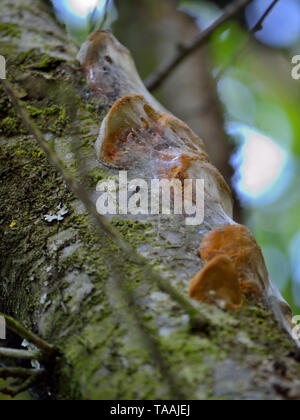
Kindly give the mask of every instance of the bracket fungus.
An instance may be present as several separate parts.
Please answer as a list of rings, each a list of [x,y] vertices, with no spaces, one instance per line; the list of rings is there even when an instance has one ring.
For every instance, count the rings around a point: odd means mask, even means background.
[[[232,296],[238,297],[248,293],[259,299],[264,300],[272,310],[276,317],[284,328],[291,334],[292,320],[292,314],[290,308],[270,279],[266,266],[262,251],[252,234],[247,227],[235,224],[218,228],[214,230],[204,238],[201,245],[200,252],[200,256],[206,264],[202,270],[190,281],[190,297],[207,302],[208,298],[204,291],[207,290],[207,284],[210,283],[210,293],[214,292],[216,296],[215,300],[210,299],[209,301],[220,306],[220,303],[228,309],[235,310],[241,306],[242,298],[238,304],[232,302]]]
[[[241,290],[245,293],[249,292],[257,296],[261,295],[263,291],[268,290],[269,279],[262,251],[255,239],[247,227],[240,225],[231,225],[219,228],[211,232],[202,242],[200,250],[200,255],[204,262],[208,263],[217,256],[225,255],[231,259],[239,275],[239,279]]]
[[[113,106],[107,116],[103,121],[98,139],[96,143],[96,150],[99,160],[105,164],[114,168],[128,169],[138,165],[148,169],[151,174],[159,179],[166,178],[170,179],[175,178],[182,180],[187,179],[204,179],[206,202],[212,202],[216,207],[220,204],[227,216],[232,217],[233,205],[231,192],[223,177],[210,162],[202,140],[183,122],[169,114],[163,113],[153,108],[142,95],[128,94],[118,100]]]
[[[204,145],[201,139],[195,135],[187,125],[174,117],[154,109],[147,101],[143,95],[132,94],[128,94],[121,97],[113,106],[105,119],[103,120],[98,139],[96,143],[96,150],[98,158],[103,162],[111,166],[115,166],[126,168],[133,166],[134,162],[133,156],[149,160],[149,156],[153,161],[158,157],[159,151],[168,148],[176,148],[181,147],[204,153]]]
[[[231,259],[223,254],[212,259],[190,282],[189,294],[191,298],[208,303],[215,304],[222,308],[225,308],[234,311],[240,308],[243,298],[239,283],[239,275]]]

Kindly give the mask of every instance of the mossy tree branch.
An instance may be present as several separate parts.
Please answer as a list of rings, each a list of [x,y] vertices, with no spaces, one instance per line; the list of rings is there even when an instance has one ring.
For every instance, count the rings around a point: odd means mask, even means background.
[[[58,358],[53,375],[45,377],[54,399],[169,399],[178,396],[200,399],[219,398],[235,399],[270,398],[284,399],[296,393],[294,386],[299,376],[299,367],[290,354],[293,348],[266,308],[259,301],[247,300],[239,313],[233,314],[199,303],[195,309],[209,319],[208,330],[191,330],[186,311],[158,287],[150,275],[146,276],[139,265],[133,263],[108,235],[99,235],[81,202],[72,195],[63,180],[48,162],[35,140],[27,134],[6,98],[1,95],[0,107],[6,126],[2,123],[0,158],[2,164],[0,190],[1,204],[0,208],[2,240],[0,246],[1,289],[2,293],[1,311],[12,314],[61,350],[64,357]],[[23,38],[5,38],[8,59],[8,75],[23,103],[45,136],[51,139],[59,158],[74,173],[79,164],[71,153],[70,143],[80,144],[89,185],[85,187],[95,199],[95,187],[99,180],[115,177],[117,173],[101,166],[95,159],[94,146],[102,120],[119,96],[118,81],[111,78],[110,72],[103,72],[104,87],[112,94],[95,100],[77,68],[76,51],[48,11],[40,10],[41,1],[15,0],[13,7],[5,2],[0,21],[14,20]],[[206,218],[202,233],[198,229],[188,229],[176,220],[146,220],[138,217],[122,216],[111,219],[111,224],[143,255],[151,269],[155,266],[183,298],[187,296],[188,282],[201,268],[202,262],[197,254],[202,237],[214,223],[211,217]],[[69,212],[63,221],[46,222],[45,215],[53,213],[59,204],[64,204]],[[285,396],[277,392],[283,388],[281,372],[285,366],[288,385],[284,382]],[[21,18],[20,8],[26,13],[26,29]],[[177,380],[174,388],[168,386],[173,377]],[[53,116],[53,106],[62,111]],[[170,367],[170,373],[166,379],[163,372]],[[60,57],[60,62],[51,59],[44,56]],[[182,383],[183,396],[177,392]],[[35,54],[27,51],[36,47]],[[77,182],[82,183],[80,175]]]

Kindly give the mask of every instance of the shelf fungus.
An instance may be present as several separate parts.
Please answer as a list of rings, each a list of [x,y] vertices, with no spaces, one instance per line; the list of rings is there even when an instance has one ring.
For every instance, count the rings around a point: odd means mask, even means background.
[[[104,163],[111,166],[125,169],[133,166],[135,159],[153,161],[159,159],[160,151],[169,148],[185,148],[190,149],[195,152],[200,152],[208,161],[203,142],[192,131],[187,125],[174,117],[154,109],[147,101],[143,95],[131,94],[127,94],[120,98],[113,106],[107,116],[103,121],[100,131],[99,137],[96,144],[96,150],[98,158]]]
[[[223,254],[214,258],[204,267],[202,271],[193,278],[190,283],[189,294],[191,298],[208,303],[218,305],[219,307],[228,309],[234,311],[239,309],[242,303],[243,298],[239,282],[239,275],[231,259]]]
[[[269,281],[268,274],[262,252],[251,232],[245,226],[237,225],[231,225],[219,228],[211,232],[202,242],[200,250],[200,255],[203,261],[208,263],[216,257],[225,255],[231,259],[238,273],[241,290],[245,293],[250,293],[256,296],[260,296],[263,291],[267,290]]]
[[[210,162],[203,143],[201,139],[183,122],[169,114],[163,113],[153,108],[142,95],[128,94],[117,100],[107,116],[103,121],[98,139],[96,143],[96,150],[98,158],[104,164],[114,168],[127,169],[140,166],[146,172],[160,179],[179,179],[183,181],[187,179],[204,179],[206,202],[216,206],[220,205],[227,216],[232,217],[232,196],[229,188],[222,176]]]
[[[208,290],[207,284],[210,283],[209,294],[215,293],[217,297],[214,301],[215,304],[220,305],[229,309],[235,310],[239,308],[242,302],[242,294],[251,294],[260,299],[268,294],[269,286],[269,278],[262,252],[251,232],[244,226],[235,224],[218,228],[214,230],[203,239],[200,250],[200,256],[206,265],[190,282],[190,297],[200,300],[207,301],[207,293],[200,293],[196,291]],[[233,305],[232,296],[235,296],[237,303]],[[219,281],[215,281],[218,277]]]
[[[206,265],[191,281],[189,293],[191,298],[215,304],[224,308],[235,310],[239,309],[242,303],[242,296],[248,294],[252,295],[257,299],[264,301],[271,309],[283,327],[290,333],[293,325],[291,309],[272,282],[268,273],[262,251],[255,239],[247,227],[240,225],[234,224],[215,229],[203,239],[200,249],[200,256]]]

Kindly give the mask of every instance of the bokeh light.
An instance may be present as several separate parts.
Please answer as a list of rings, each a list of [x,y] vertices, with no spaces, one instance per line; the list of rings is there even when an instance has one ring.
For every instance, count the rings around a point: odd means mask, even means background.
[[[105,22],[103,22],[104,11],[106,7],[106,0],[52,0],[57,17],[66,25],[69,33],[75,42],[77,42],[79,46],[84,42],[91,31],[98,29],[108,29],[112,23],[117,17],[117,12],[113,0],[110,0],[108,4],[108,12],[106,16]]]
[[[68,6],[73,12],[78,14],[82,16],[86,16],[87,14],[93,10],[94,10],[98,3],[98,0],[83,0],[85,1],[79,0],[65,0],[65,1]],[[105,1],[103,0],[102,2],[104,6]]]
[[[101,12],[105,6],[105,0],[84,0],[86,1],[78,0],[51,0],[61,20],[65,23],[69,23],[74,21],[80,21],[84,22],[89,14],[96,8]]]
[[[278,145],[275,141],[264,135],[255,129],[245,125],[244,124],[228,124],[228,130],[231,135],[239,138],[240,146],[232,159],[232,163],[236,170],[236,175],[234,179],[236,188],[244,200],[249,201],[257,201],[262,200],[263,204],[276,200],[283,192],[289,183],[291,170],[291,163],[289,157],[289,152],[282,147]]]

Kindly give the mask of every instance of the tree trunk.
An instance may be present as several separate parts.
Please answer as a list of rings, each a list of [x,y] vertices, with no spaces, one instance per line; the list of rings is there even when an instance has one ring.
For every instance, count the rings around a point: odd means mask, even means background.
[[[293,344],[265,305],[255,298],[247,298],[239,311],[232,313],[204,303],[195,303],[195,307],[209,319],[209,327],[201,331],[190,329],[186,311],[141,273],[141,269],[131,262],[107,236],[98,237],[93,223],[80,202],[70,193],[61,177],[49,164],[33,138],[28,135],[1,88],[0,107],[0,163],[0,229],[1,233],[0,254],[1,295],[0,310],[12,316],[60,349],[63,357],[49,374],[47,384],[54,399],[212,399],[217,398],[240,399],[298,399],[300,395],[298,380],[300,367],[293,357]],[[115,178],[119,173],[97,162],[94,147],[102,121],[120,94],[109,74],[104,76],[106,95],[93,96],[75,58],[77,51],[55,19],[47,5],[41,1],[2,1],[0,24],[0,53],[7,58],[7,77],[15,86],[24,106],[78,180],[88,188],[95,201],[98,180]],[[197,254],[202,238],[219,224],[213,213],[209,212],[202,228],[186,227],[183,218],[170,218],[119,216],[111,219],[112,223],[178,291],[187,296],[189,280],[204,266]],[[134,178],[137,174],[133,168],[128,175]]]

